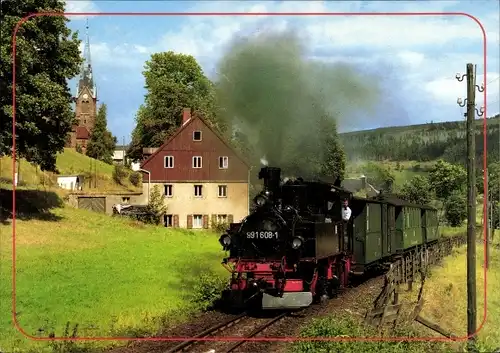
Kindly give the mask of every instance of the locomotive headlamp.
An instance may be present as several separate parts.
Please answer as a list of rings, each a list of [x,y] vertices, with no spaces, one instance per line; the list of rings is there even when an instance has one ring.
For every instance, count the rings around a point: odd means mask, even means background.
[[[224,234],[220,237],[219,241],[221,245],[225,248],[227,248],[230,244],[231,246],[231,238],[228,234]]]
[[[298,236],[298,237],[293,238],[292,243],[292,248],[296,250],[296,249],[300,248],[303,244],[304,243],[304,239],[302,237]]]

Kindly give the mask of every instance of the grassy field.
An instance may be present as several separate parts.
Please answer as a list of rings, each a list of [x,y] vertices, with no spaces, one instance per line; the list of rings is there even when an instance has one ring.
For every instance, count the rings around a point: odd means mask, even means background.
[[[467,291],[466,246],[454,250],[454,255],[446,258],[441,265],[433,270],[425,285],[424,294],[425,304],[421,315],[438,324],[447,330],[459,336],[467,336]],[[490,253],[490,264],[487,274],[487,312],[486,321],[478,334],[479,347],[481,352],[490,352],[500,347],[500,300],[500,253],[500,249],[492,247]],[[484,295],[485,291],[484,274],[484,246],[478,243],[476,256],[477,323],[477,328],[483,323],[484,313]],[[499,244],[500,233],[497,229],[495,243]]]
[[[194,309],[190,293],[198,275],[211,272],[227,278],[227,272],[219,265],[223,256],[216,235],[206,232],[175,230],[142,225],[83,210],[67,208],[53,209],[53,220],[16,220],[17,268],[17,317],[22,328],[31,335],[36,335],[40,332],[46,336],[54,330],[57,337],[62,335],[66,323],[79,324],[78,336],[132,336],[155,333],[162,323],[185,318]],[[0,313],[0,351],[5,352],[51,352],[47,343],[37,343],[26,338],[13,328],[10,315],[11,307],[11,273],[12,269],[11,244],[12,224],[0,225],[1,242]]]
[[[114,166],[88,157],[69,148],[65,148],[63,153],[58,154],[57,159],[57,168],[60,175],[72,175],[77,174],[84,175],[86,182],[84,186],[85,191],[101,192],[105,191],[109,192],[116,191],[122,192],[127,191],[138,191],[135,187],[128,182],[123,185],[117,184],[112,177]],[[50,188],[56,185],[56,180],[57,176],[55,173],[43,172],[37,167],[22,159],[21,160],[19,171],[19,185],[27,185]],[[0,184],[12,184],[12,169],[13,167],[12,158],[8,156],[0,157]],[[92,180],[92,186],[89,186],[89,180]]]

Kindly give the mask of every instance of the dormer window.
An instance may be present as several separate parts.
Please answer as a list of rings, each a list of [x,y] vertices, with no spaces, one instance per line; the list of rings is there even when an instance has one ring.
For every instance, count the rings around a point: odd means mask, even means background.
[[[202,139],[202,132],[200,131],[194,131],[193,134],[193,141],[201,141]]]

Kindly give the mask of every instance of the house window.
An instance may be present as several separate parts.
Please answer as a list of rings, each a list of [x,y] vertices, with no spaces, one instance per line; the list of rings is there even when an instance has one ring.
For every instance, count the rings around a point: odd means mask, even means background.
[[[194,191],[195,197],[202,197],[202,185],[194,185]]]
[[[225,214],[221,214],[216,216],[217,222],[217,223],[221,224],[219,223],[226,223],[227,221],[227,215]]]
[[[195,168],[202,168],[202,157],[200,156],[194,156],[192,160],[192,167]]]
[[[203,228],[203,216],[201,215],[193,215],[193,228]]]
[[[122,197],[122,203],[124,203],[128,204],[130,201],[130,197]]]
[[[164,185],[164,193],[165,197],[172,197],[172,185],[168,184],[166,185]]]
[[[172,156],[165,156],[164,159],[164,167],[167,168],[173,168],[174,166],[174,157]]]
[[[84,119],[84,124],[86,124],[86,119]]]
[[[164,226],[167,227],[172,227],[173,225],[173,215],[169,214],[165,215],[164,216]]]
[[[200,131],[194,131],[193,134],[193,141],[201,141],[202,139],[202,132]]]
[[[226,156],[222,156],[220,157],[219,158],[219,169],[227,169],[228,167],[228,157]]]
[[[227,186],[225,185],[218,185],[218,197],[227,197]]]

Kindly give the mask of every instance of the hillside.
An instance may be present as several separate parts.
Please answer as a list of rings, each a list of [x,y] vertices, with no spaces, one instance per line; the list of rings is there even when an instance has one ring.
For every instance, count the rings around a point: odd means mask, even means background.
[[[38,187],[51,188],[57,186],[57,175],[72,175],[76,174],[83,175],[85,180],[84,192],[118,192],[135,191],[139,190],[127,181],[120,185],[113,180],[113,174],[114,166],[94,159],[77,152],[73,149],[65,148],[63,153],[58,154],[56,163],[57,173],[43,172],[36,166],[21,158],[19,173],[19,186]],[[0,186],[3,185],[7,186],[12,184],[12,171],[13,165],[11,156],[5,156],[0,159]]]
[[[436,123],[431,123],[407,126],[387,127],[369,130],[341,133],[340,137],[345,148],[347,156],[350,161],[363,160],[382,160],[403,161],[407,160],[424,161],[429,161],[441,158],[449,162],[465,163],[466,151],[465,139],[466,129],[465,121],[459,121]],[[488,161],[493,162],[499,160],[499,150],[500,114],[487,119],[487,134]],[[482,165],[483,145],[483,119],[476,119],[476,150],[478,165]]]

